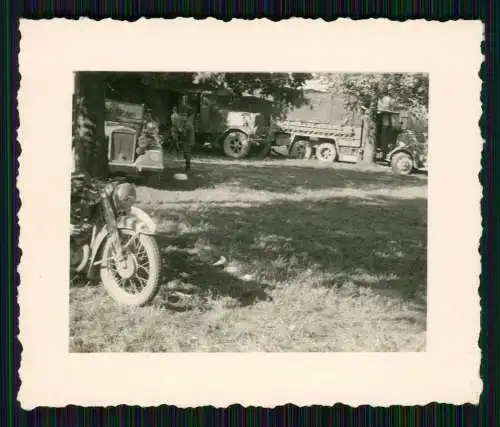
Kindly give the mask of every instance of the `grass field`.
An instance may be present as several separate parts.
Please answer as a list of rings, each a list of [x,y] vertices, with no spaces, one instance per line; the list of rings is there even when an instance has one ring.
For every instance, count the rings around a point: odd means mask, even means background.
[[[160,188],[138,187],[139,206],[154,217],[159,226],[159,242],[164,262],[163,287],[151,306],[138,309],[119,307],[107,296],[100,285],[83,285],[70,287],[70,351],[79,352],[282,351],[425,351],[427,250],[427,176],[396,177],[386,168],[283,160],[229,162],[219,159],[194,160],[192,177],[184,183],[167,178]],[[212,267],[211,262],[223,254],[229,260],[225,267]],[[182,163],[171,163],[173,173],[182,168]]]

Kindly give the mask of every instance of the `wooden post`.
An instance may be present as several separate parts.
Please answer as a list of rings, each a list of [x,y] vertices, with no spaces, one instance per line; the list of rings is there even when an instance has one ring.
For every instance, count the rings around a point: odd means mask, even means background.
[[[363,145],[363,153],[362,162],[366,164],[370,164],[374,162],[375,151],[374,142],[374,117],[376,110],[376,102],[372,102],[369,108],[365,111],[364,118],[364,133],[365,135]]]

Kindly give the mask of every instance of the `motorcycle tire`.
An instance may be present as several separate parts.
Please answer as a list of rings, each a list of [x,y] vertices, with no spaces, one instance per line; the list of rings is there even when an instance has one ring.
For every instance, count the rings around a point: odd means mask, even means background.
[[[102,265],[100,271],[100,276],[104,287],[109,295],[118,303],[124,305],[138,307],[143,306],[152,301],[158,292],[160,287],[161,257],[159,249],[156,240],[151,236],[142,234],[136,237],[145,252],[147,256],[149,267],[149,272],[146,284],[141,290],[136,293],[126,291],[121,285],[118,272],[113,270],[113,268],[108,264],[113,263],[111,240],[107,239],[104,245],[102,255],[104,260],[110,260],[106,265]],[[119,234],[132,235],[132,232],[127,230],[121,230]]]

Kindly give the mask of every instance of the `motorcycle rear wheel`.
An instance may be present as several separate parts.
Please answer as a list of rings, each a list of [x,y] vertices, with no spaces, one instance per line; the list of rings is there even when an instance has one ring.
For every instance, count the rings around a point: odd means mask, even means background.
[[[124,245],[132,236],[134,240],[131,244],[132,250],[127,250],[127,256],[131,263],[135,263],[135,273],[129,278],[125,279],[120,275],[113,256],[114,249],[109,238],[106,240],[103,250],[103,259],[108,261],[103,263],[100,270],[100,276],[105,289],[112,298],[119,304],[138,307],[146,305],[155,297],[159,290],[160,284],[159,278],[161,269],[161,258],[159,249],[155,239],[152,236],[141,234],[134,237],[132,232],[128,230],[120,230],[120,237]],[[138,275],[139,271],[143,272],[147,271],[147,278],[142,275]],[[148,262],[146,268],[144,262]]]

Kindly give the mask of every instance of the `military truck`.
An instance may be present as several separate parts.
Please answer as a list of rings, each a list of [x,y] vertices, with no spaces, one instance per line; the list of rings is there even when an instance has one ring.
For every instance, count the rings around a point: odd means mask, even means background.
[[[346,124],[338,125],[309,121],[286,121],[277,122],[278,129],[274,131],[274,146],[287,148],[288,156],[297,159],[309,159],[313,157],[320,161],[327,162],[338,161],[355,163],[362,159],[367,133],[367,121],[361,118],[359,127]],[[382,163],[389,164],[395,174],[406,175],[418,170],[427,171],[427,133],[408,129],[408,114],[405,112],[380,109],[377,113],[375,121],[375,161]]]

